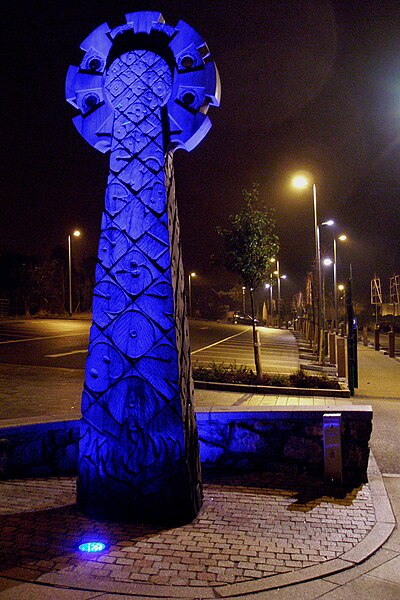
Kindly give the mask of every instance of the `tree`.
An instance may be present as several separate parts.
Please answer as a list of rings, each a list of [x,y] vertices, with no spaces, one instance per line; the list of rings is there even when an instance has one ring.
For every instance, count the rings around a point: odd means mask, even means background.
[[[267,207],[260,199],[258,185],[253,183],[251,189],[242,191],[245,205],[241,212],[229,217],[230,227],[226,229],[219,227],[217,231],[224,241],[224,250],[222,258],[222,262],[226,269],[239,276],[243,284],[249,289],[251,305],[251,314],[253,322],[253,341],[256,369],[258,378],[262,377],[262,371],[258,339],[255,325],[254,300],[254,291],[267,276],[271,267],[271,259],[277,255],[279,248],[279,240],[275,230],[276,225],[273,210]]]

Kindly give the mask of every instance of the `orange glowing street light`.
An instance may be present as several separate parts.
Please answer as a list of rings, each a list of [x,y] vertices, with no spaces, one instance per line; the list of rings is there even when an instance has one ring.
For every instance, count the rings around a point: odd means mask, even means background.
[[[72,263],[71,234],[69,234],[68,237],[68,253],[69,275],[69,316],[72,317]],[[76,238],[80,237],[81,233],[79,230],[75,230],[72,232],[72,236]]]
[[[311,184],[309,177],[304,173],[296,173],[292,179],[292,186],[299,190],[308,189],[312,184],[313,202],[314,228],[315,254],[316,272],[317,309],[317,323],[318,335],[317,339],[318,357],[318,362],[322,362],[323,358],[322,327],[322,307],[321,303],[322,279],[320,246],[320,240],[318,223],[317,204],[317,190],[315,182]]]

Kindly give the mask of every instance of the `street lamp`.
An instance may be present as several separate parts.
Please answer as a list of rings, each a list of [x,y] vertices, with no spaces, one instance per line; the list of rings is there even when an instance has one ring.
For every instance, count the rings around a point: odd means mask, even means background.
[[[274,272],[274,275],[278,276],[277,277],[277,284],[278,300],[277,298],[278,306],[278,327],[282,326],[281,325],[281,279],[285,279],[288,277],[285,275],[281,275],[280,272],[280,264],[279,260],[276,260],[276,264],[277,268]]]
[[[326,323],[326,293],[325,289],[326,285],[325,274],[325,270],[324,268],[323,277],[322,291],[323,313],[323,329],[324,335],[325,337]],[[324,267],[328,267],[332,265],[333,261],[329,258],[325,258],[323,261],[323,265]]]
[[[242,286],[242,299],[243,311],[243,315],[247,314],[246,313],[245,295],[246,286]]]
[[[347,236],[343,234],[336,239],[336,236],[333,241],[333,253],[334,257],[333,270],[334,296],[335,323],[335,328],[336,334],[338,331],[338,297],[337,290],[338,292],[337,283],[337,239],[340,241],[347,241]]]
[[[269,290],[269,294],[270,298],[269,302],[270,308],[269,315],[270,313],[270,322],[272,326],[273,324],[273,290],[272,281],[271,279],[271,283],[266,283],[265,286],[266,289]]]
[[[321,280],[322,276],[320,254],[320,241],[317,212],[317,191],[316,184],[312,183],[313,203],[314,229],[316,276],[317,313],[317,325],[318,335],[317,339],[318,357],[319,362],[322,362],[321,324],[321,292],[322,284]],[[310,185],[309,179],[303,174],[296,174],[292,180],[292,185],[297,189],[304,189],[309,187]]]
[[[192,278],[196,277],[196,273],[194,272],[193,272],[189,274],[188,279],[189,287],[188,285],[189,301],[189,317],[192,317],[192,284],[191,282]]]
[[[68,238],[68,252],[69,274],[69,316],[72,317],[72,265],[71,236],[69,233]],[[72,234],[73,237],[80,237],[81,233],[79,230],[74,230]]]

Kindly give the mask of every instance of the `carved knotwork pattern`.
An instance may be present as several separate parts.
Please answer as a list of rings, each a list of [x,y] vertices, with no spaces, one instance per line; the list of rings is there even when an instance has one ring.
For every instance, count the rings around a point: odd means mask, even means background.
[[[192,405],[193,389],[190,373],[188,331],[185,313],[183,272],[173,173],[172,154],[166,153],[166,133],[163,129],[163,109],[171,93],[172,79],[170,69],[164,59],[149,51],[134,50],[122,55],[112,63],[104,79],[104,94],[114,110],[109,176],[102,222],[93,306],[93,316],[82,403],[82,431],[78,499],[82,507],[98,514],[111,514],[115,505],[119,515],[143,515],[155,510],[171,517],[171,507],[183,520],[194,517],[202,502],[196,424]]]

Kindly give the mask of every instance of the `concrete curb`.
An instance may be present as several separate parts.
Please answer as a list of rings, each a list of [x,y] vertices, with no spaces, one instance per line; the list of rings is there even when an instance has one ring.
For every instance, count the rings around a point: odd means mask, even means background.
[[[203,389],[213,391],[222,391],[243,393],[264,394],[294,396],[308,396],[325,397],[348,398],[350,397],[350,393],[349,389],[327,389],[286,387],[238,384],[230,383],[199,381],[195,380],[194,385],[196,389]]]

